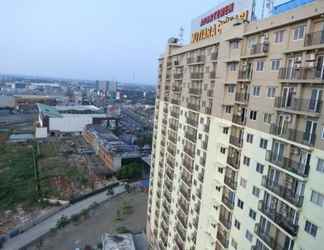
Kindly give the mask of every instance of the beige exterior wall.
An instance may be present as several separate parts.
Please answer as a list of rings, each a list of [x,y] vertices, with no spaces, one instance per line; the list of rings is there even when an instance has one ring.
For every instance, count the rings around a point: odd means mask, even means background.
[[[269,249],[292,250],[320,250],[324,241],[324,204],[316,204],[311,200],[315,193],[324,195],[323,187],[324,173],[317,169],[319,160],[324,159],[324,143],[322,132],[324,122],[323,99],[324,67],[319,66],[324,50],[324,35],[321,41],[321,32],[324,28],[324,1],[316,2],[258,23],[235,25],[227,23],[222,34],[211,39],[184,46],[169,43],[164,55],[159,59],[159,80],[156,107],[151,178],[149,196],[147,234],[153,249],[210,249],[265,250]],[[303,27],[299,39],[294,39],[297,27]],[[278,32],[282,32],[282,37],[278,38]]]

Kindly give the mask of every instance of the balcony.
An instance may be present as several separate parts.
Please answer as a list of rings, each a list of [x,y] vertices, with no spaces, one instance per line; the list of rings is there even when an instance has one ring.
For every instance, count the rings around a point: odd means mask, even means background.
[[[272,151],[267,151],[266,156],[266,160],[275,165],[286,170],[298,175],[302,177],[307,177],[309,173],[310,166],[308,162],[304,163],[305,162],[298,162],[286,157],[280,156],[274,152]]]
[[[204,73],[200,73],[196,72],[197,73],[191,73],[190,76],[191,79],[203,79],[204,77]]]
[[[276,250],[287,250],[288,248],[280,244],[279,243],[276,239],[270,236],[269,233],[268,233],[261,229],[260,225],[258,224],[256,224],[255,227],[255,234],[257,234],[271,249]]]
[[[201,95],[201,88],[189,88],[189,94],[196,95]]]
[[[236,169],[239,169],[240,167],[240,157],[238,156],[233,156],[229,154],[228,155],[227,160],[227,164],[228,164],[232,167]]]
[[[179,199],[178,202],[179,207],[180,207],[185,214],[188,214],[189,210],[189,203],[186,201],[182,199]]]
[[[196,143],[197,139],[197,137],[196,133],[194,134],[191,133],[187,131],[185,133],[185,138],[186,138],[191,141],[195,143]]]
[[[229,240],[226,235],[226,234],[221,232],[219,228],[217,234],[217,238],[223,247],[226,249],[229,247]]]
[[[196,195],[200,200],[202,196],[202,189],[201,186],[198,190],[197,188]],[[198,211],[197,213],[199,213]],[[199,205],[199,207],[200,207],[200,206]]]
[[[315,143],[316,137],[315,133],[308,133],[294,129],[288,128],[289,129],[284,129],[280,127],[279,127],[275,124],[271,124],[270,129],[270,134],[278,136],[287,140],[295,141],[295,142],[303,144],[310,146],[313,146]]]
[[[218,59],[218,51],[216,52],[211,53],[211,55],[210,60],[214,61]]]
[[[321,109],[322,101],[321,101],[310,99],[293,98],[289,100],[290,104],[286,103],[288,102],[287,98],[281,97],[277,97],[275,100],[275,105],[274,103],[275,108],[281,109],[285,111],[301,112],[318,114],[319,116]]]
[[[177,247],[176,249],[183,250],[184,250],[184,243],[183,242],[177,234],[175,238],[175,243]]]
[[[172,111],[171,109],[170,115],[174,118],[179,119],[179,115],[180,115],[178,111]]]
[[[279,79],[281,80],[294,82],[294,81],[298,82],[311,81],[317,81],[322,82],[324,79],[323,79],[321,70],[317,70],[317,67],[294,67],[290,68],[280,68],[279,73]]]
[[[213,98],[214,96],[214,91],[215,90],[211,89],[207,91],[207,97],[209,98]]]
[[[206,164],[206,158],[205,157],[201,157],[199,160],[200,165],[205,166]]]
[[[170,205],[164,201],[163,201],[162,205],[165,211],[169,214],[170,214]]]
[[[168,145],[167,150],[172,156],[175,156],[176,154],[176,150],[173,148],[169,146]]]
[[[201,146],[201,147],[203,150],[207,150],[208,146],[208,141],[202,141]]]
[[[184,158],[182,162],[183,165],[187,170],[188,171],[191,173],[193,172],[193,167],[194,163],[193,165],[193,160],[187,159],[189,158]]]
[[[205,113],[209,115],[211,115],[212,111],[212,107],[206,107],[205,109]]]
[[[265,43],[260,43],[254,44],[250,50],[250,55],[254,55],[267,54],[269,51],[269,43],[267,42],[263,42]]]
[[[169,135],[168,137],[169,141],[170,141],[175,144],[177,143],[177,139],[176,136],[173,136]]]
[[[164,191],[164,198],[166,199],[169,204],[171,204],[172,200],[171,199],[171,193],[169,191],[165,190]]]
[[[184,149],[184,152],[193,158],[195,157],[195,148],[194,147],[190,147],[186,145],[185,144],[183,151]]]
[[[172,89],[173,92],[181,92],[181,90],[182,90],[180,86],[173,86]]]
[[[170,181],[172,181],[174,179],[174,175],[173,172],[168,170],[168,171],[165,172]]]
[[[197,127],[198,125],[198,119],[193,118],[189,117],[186,118],[186,123],[194,127]]]
[[[265,176],[262,179],[262,186],[266,188],[277,195],[283,198],[284,199],[297,207],[302,207],[304,196],[295,193],[295,190],[289,188],[280,184],[274,182],[269,178]]]
[[[243,139],[239,137],[233,136],[231,134],[230,139],[230,144],[231,144],[237,147],[241,148],[243,145]]]
[[[169,122],[171,123],[169,123],[169,128],[175,131],[179,130],[178,129],[178,125],[174,123]]]
[[[274,209],[267,207],[264,201],[260,201],[258,205],[258,209],[265,215],[270,219],[277,224],[292,236],[295,237],[297,236],[298,228],[298,224],[296,223],[294,223],[294,218],[290,218],[282,214]]]
[[[182,181],[189,187],[191,187],[192,183],[192,176],[190,174],[186,174],[182,173],[181,176]]]
[[[246,125],[246,117],[244,117],[240,115],[233,115],[232,120],[232,122],[239,125],[244,126]]]
[[[165,179],[164,184],[167,189],[171,194],[172,190],[172,179],[173,181],[172,175],[174,175],[169,172],[169,176],[168,174],[166,174],[169,179],[170,180]]]
[[[237,188],[238,183],[235,176],[231,176],[225,175],[224,179],[224,183],[232,189],[232,190],[236,190]]]
[[[180,186],[180,192],[184,198],[188,201],[190,201],[190,195],[191,191],[188,187],[187,189],[183,184]]]
[[[311,46],[324,44],[324,31],[317,31],[319,32],[314,32],[306,34],[304,44],[304,46]]]
[[[250,81],[252,78],[252,70],[240,70],[238,74],[238,80],[241,81]]]
[[[176,229],[176,230],[181,239],[182,242],[185,242],[186,240],[186,232],[182,229],[180,224],[178,223],[177,222]]]
[[[196,111],[200,111],[200,105],[198,104],[192,103],[188,103],[187,106],[188,108]]]
[[[183,78],[183,73],[175,73],[173,76],[175,80],[178,79],[179,79],[179,80]]]
[[[235,96],[235,101],[242,104],[246,104],[244,105],[248,104],[249,100],[249,96],[251,96],[247,93],[236,93]]]
[[[177,216],[177,218],[184,230],[185,229],[186,231],[187,227],[187,223],[188,219],[187,216],[185,216],[181,215],[181,211],[180,214],[178,211]]]
[[[212,79],[216,79],[216,71],[211,71],[209,74],[209,78]]]
[[[226,229],[230,230],[231,228],[232,223],[231,216],[229,216],[225,214],[220,213],[219,218],[219,220]]]
[[[229,209],[233,210],[234,208],[234,200],[231,200],[225,195],[222,196],[222,201]]]
[[[171,103],[176,105],[180,105],[180,98],[172,98],[171,101]]]

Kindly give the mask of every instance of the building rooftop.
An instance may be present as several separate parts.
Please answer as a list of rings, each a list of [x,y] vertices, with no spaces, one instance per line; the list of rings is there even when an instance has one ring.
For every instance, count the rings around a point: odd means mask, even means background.
[[[63,117],[62,113],[63,114],[104,114],[103,110],[95,106],[91,105],[86,105],[66,106],[51,106],[39,103],[38,104],[39,113],[40,112],[47,116],[56,118],[61,117]]]
[[[103,242],[103,250],[136,250],[133,238],[134,237],[130,234],[121,234],[117,235],[105,234],[103,237],[102,244]]]

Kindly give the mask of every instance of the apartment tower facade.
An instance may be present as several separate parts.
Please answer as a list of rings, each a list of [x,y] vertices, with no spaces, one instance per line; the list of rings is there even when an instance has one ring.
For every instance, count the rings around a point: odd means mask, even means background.
[[[153,249],[270,250],[324,250],[324,114],[323,109],[324,65],[324,1],[315,1],[258,22],[246,22],[236,19],[228,20],[215,30],[194,34],[192,43],[184,46],[170,40],[164,54],[159,60],[159,80],[157,92],[150,187],[148,204],[147,235]]]

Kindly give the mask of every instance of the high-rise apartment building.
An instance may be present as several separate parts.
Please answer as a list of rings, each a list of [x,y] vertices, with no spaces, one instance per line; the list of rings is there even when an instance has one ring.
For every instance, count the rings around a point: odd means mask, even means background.
[[[148,207],[147,234],[153,249],[175,249],[298,250],[324,250],[324,109],[323,105],[324,69],[324,1],[316,1],[291,9],[294,4],[301,4],[308,1],[290,1],[287,6],[279,6],[275,15],[260,21],[248,22],[245,10],[234,18],[230,18],[204,29],[206,24],[232,13],[234,5],[226,4],[206,17],[202,17],[200,25],[203,30],[192,34],[192,43],[185,46],[169,41],[166,51],[159,61],[159,79],[156,106],[151,175]]]

